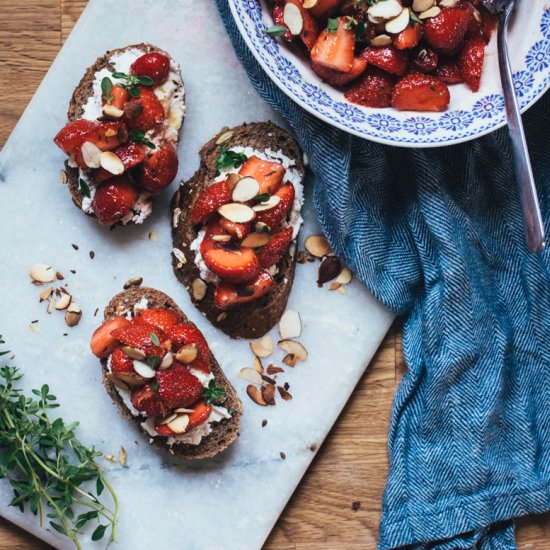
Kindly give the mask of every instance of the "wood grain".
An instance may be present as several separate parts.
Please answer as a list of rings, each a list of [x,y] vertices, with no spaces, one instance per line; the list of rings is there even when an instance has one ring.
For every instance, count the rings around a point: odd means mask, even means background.
[[[376,550],[381,501],[387,470],[387,435],[392,397],[396,387],[406,368],[402,354],[401,324],[397,321],[387,336],[333,430],[319,451],[311,466],[272,532],[265,546],[265,550],[316,550],[335,549]],[[0,0],[2,19],[0,26],[0,95],[0,146],[5,141],[86,4],[86,0]],[[547,550],[550,546],[550,514],[523,519],[518,522],[518,547],[533,550]],[[0,520],[0,550],[33,550],[49,548],[45,544],[4,520]],[[354,502],[360,503],[358,510],[351,509]]]

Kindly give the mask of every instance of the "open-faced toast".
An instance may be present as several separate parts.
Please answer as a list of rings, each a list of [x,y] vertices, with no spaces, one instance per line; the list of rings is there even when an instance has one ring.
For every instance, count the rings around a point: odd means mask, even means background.
[[[149,437],[150,443],[171,453],[192,459],[212,457],[228,447],[238,437],[242,405],[232,386],[224,374],[202,335],[170,297],[154,288],[132,287],[112,297],[104,312],[104,322],[94,333],[91,343],[92,352],[101,358],[104,386],[123,416]]]
[[[245,124],[234,128],[224,128],[200,150],[201,165],[190,180],[182,184],[172,200],[173,269],[177,277],[187,288],[194,303],[213,324],[233,338],[257,338],[266,333],[280,318],[285,309],[293,282],[296,259],[296,239],[302,220],[300,212],[303,201],[302,183],[305,172],[302,154],[296,142],[287,132],[270,122]],[[250,260],[248,264],[239,265],[240,273],[230,273],[227,280],[213,272],[216,268],[206,255],[205,244],[212,233],[214,252],[220,255],[233,253]],[[236,218],[225,212],[227,199],[233,204],[238,201]],[[231,220],[246,220],[250,209],[254,210],[253,220],[243,223],[235,223]],[[216,187],[223,187],[226,179],[230,188],[221,189],[221,200],[216,197]],[[210,227],[219,220],[223,227]],[[260,260],[259,272],[253,254]],[[256,240],[247,246],[245,241],[252,238]],[[260,182],[259,188],[254,183],[255,178]],[[282,246],[276,248],[282,236]],[[207,188],[210,196],[203,195]]]

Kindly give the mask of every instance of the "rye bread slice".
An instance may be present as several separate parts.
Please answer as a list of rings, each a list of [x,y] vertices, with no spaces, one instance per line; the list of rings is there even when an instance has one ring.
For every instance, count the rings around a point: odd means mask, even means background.
[[[171,59],[170,55],[165,51],[157,47],[147,43],[141,43],[107,51],[105,55],[97,59],[95,63],[87,69],[83,77],[73,93],[69,105],[67,114],[69,123],[81,117],[84,111],[84,107],[87,102],[89,97],[93,96],[93,86],[95,73],[106,68],[112,71],[116,70],[108,60],[115,55],[133,49],[139,50],[144,53],[157,52],[167,55]],[[82,209],[82,196],[79,190],[79,169],[74,167],[69,166],[69,162],[65,160],[65,171],[67,175],[67,183],[73,202],[77,208]],[[178,93],[181,93],[185,102],[185,94],[183,86],[178,86]],[[95,218],[95,214],[82,211],[89,216]],[[134,223],[130,221],[129,224]]]
[[[217,387],[225,389],[225,396],[215,403],[226,407],[232,414],[231,419],[223,419],[219,422],[212,424],[212,432],[203,438],[199,445],[183,444],[176,444],[171,447],[167,445],[166,438],[158,437],[153,439],[140,425],[147,418],[134,416],[125,404],[116,387],[107,377],[107,360],[101,360],[103,375],[103,385],[123,416],[133,424],[150,439],[150,444],[163,449],[173,454],[192,459],[198,459],[212,457],[231,445],[239,435],[240,418],[242,414],[242,405],[233,387],[223,372],[216,359],[212,354],[211,367]],[[114,296],[104,310],[104,322],[120,316],[120,312],[131,308],[143,298],[147,298],[149,307],[159,307],[176,311],[182,318],[184,322],[188,321],[187,317],[174,301],[167,295],[155,289],[146,287],[132,287]]]
[[[229,149],[236,147],[252,147],[261,151],[268,149],[276,151],[281,150],[285,156],[295,160],[296,167],[303,179],[305,172],[301,151],[292,136],[271,122],[245,124],[230,129],[225,127],[206,144],[200,151],[201,164],[198,170],[189,181],[182,183],[172,199],[172,231],[173,247],[180,250],[185,258],[185,263],[173,255],[172,260],[174,272],[179,281],[185,285],[195,306],[207,317],[212,324],[233,338],[244,338],[251,339],[263,336],[277,323],[285,309],[293,283],[296,260],[296,246],[291,245],[288,251],[278,264],[279,271],[274,277],[276,284],[271,292],[255,301],[222,311],[216,307],[214,300],[215,285],[207,283],[206,294],[202,300],[195,299],[192,288],[193,281],[200,277],[200,271],[195,262],[195,252],[190,249],[190,245],[197,236],[197,228],[191,224],[190,215],[193,205],[201,190],[210,184],[217,174],[216,161],[222,145]]]

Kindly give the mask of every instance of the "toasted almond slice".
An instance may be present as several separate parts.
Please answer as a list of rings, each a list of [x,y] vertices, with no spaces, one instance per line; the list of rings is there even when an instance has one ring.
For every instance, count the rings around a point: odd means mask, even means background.
[[[344,267],[338,276],[335,280],[336,283],[339,283],[345,285],[349,284],[351,281],[353,276],[352,272],[348,268]]]
[[[172,251],[177,260],[183,264],[186,264],[187,260],[186,260],[185,256],[181,250],[177,248],[173,248]]]
[[[299,8],[294,4],[290,3],[286,3],[284,7],[283,14],[283,20],[285,24],[293,35],[298,35],[302,32],[304,21],[301,13]]]
[[[274,346],[271,336],[266,335],[259,340],[250,343],[250,346],[254,354],[259,357],[263,358],[267,357],[273,353]]]
[[[251,200],[258,195],[260,188],[259,183],[254,178],[250,177],[244,177],[238,180],[233,190],[232,195],[232,199],[234,202],[243,203]]]
[[[65,315],[65,319],[66,323],[69,327],[73,327],[79,324],[82,316],[82,312],[78,306],[73,302],[71,302],[66,311]]]
[[[375,25],[379,25],[384,23],[385,21],[385,19],[381,17],[374,16],[370,13],[367,14],[369,22],[373,23]]]
[[[183,363],[189,364],[197,358],[198,352],[197,344],[193,343],[192,344],[188,344],[181,347],[179,349],[175,355],[176,360]]]
[[[368,15],[376,18],[380,18],[385,20],[390,19],[396,17],[400,14],[403,9],[401,3],[397,0],[385,0],[374,4],[369,7],[368,11]]]
[[[194,299],[197,301],[201,301],[205,297],[207,290],[207,285],[201,278],[197,278],[193,280],[191,285]]]
[[[67,308],[70,305],[72,297],[69,293],[65,293],[56,301],[55,305],[55,309],[58,310],[63,310]]]
[[[300,336],[302,328],[301,324],[301,320],[298,311],[290,309],[287,309],[283,314],[279,322],[279,334],[283,340],[292,338],[296,338]]]
[[[331,291],[339,289],[341,287],[341,283],[334,281],[332,282],[330,282],[328,287]]]
[[[433,6],[433,7],[419,14],[418,17],[421,20],[423,20],[435,17],[441,13],[441,9],[437,6]]]
[[[192,409],[180,407],[180,408],[174,410],[175,413],[182,414],[190,414],[194,412],[194,410]]]
[[[432,7],[435,3],[435,0],[414,0],[412,6],[413,10],[418,13],[423,12],[427,10]]]
[[[154,230],[150,230],[152,231],[149,231],[148,236],[149,240],[153,240],[153,241],[157,240],[157,235],[155,231]]]
[[[53,291],[53,287],[50,286],[45,289],[39,294],[40,302],[41,302],[48,299],[52,293]]]
[[[474,8],[474,9],[473,13],[474,17],[478,23],[483,23],[482,17],[479,11],[478,10]]]
[[[226,319],[227,317],[227,312],[222,312],[216,317],[217,322],[220,322]]]
[[[460,0],[439,0],[439,6],[441,7],[450,8],[457,7],[460,2]]]
[[[398,16],[392,19],[386,23],[385,28],[386,32],[393,34],[397,34],[403,31],[409,25],[410,19],[410,13],[409,9],[405,7]]]
[[[255,355],[254,360],[253,367],[260,375],[264,373],[264,369],[260,359],[257,355]]]
[[[215,143],[218,145],[220,145],[228,140],[233,136],[233,132],[232,130],[228,130],[220,135],[217,139]]]
[[[132,277],[125,282],[123,286],[124,289],[127,289],[133,286],[141,286],[141,285],[143,281],[143,277]]]
[[[112,118],[120,118],[124,115],[124,111],[110,104],[107,104],[103,106],[103,113],[108,116]]]
[[[125,169],[124,165],[120,158],[114,153],[110,151],[106,151],[101,153],[100,158],[100,164],[102,168],[115,175],[120,175],[124,173]]]
[[[290,354],[295,355],[298,360],[304,361],[308,358],[308,353],[305,347],[300,343],[294,340],[287,339],[278,341],[278,346],[285,351]]]
[[[148,365],[142,361],[134,360],[133,365],[135,372],[144,378],[151,379],[155,377],[156,371]]]
[[[169,368],[173,363],[174,357],[173,353],[169,350],[164,356],[159,366],[159,369],[162,370]]]
[[[100,161],[101,151],[94,143],[86,141],[82,144],[81,149],[82,157],[85,164],[90,168],[98,168],[101,166]]]
[[[48,301],[47,309],[47,313],[50,314],[53,312],[54,307],[54,303],[53,298],[50,298]]]
[[[338,289],[338,292],[343,295],[346,293],[346,287],[342,286]]]
[[[44,283],[53,282],[57,280],[56,272],[53,268],[42,263],[37,263],[32,266],[30,270],[29,274],[32,279],[37,282]]]
[[[290,353],[286,355],[285,356],[282,361],[285,365],[292,367],[295,367],[296,363],[297,363],[298,359],[295,354]]]
[[[260,203],[252,207],[255,212],[259,212],[269,210],[275,207],[280,203],[281,199],[278,195],[271,195],[267,201],[260,202]],[[294,5],[292,4],[286,4],[289,5]]]
[[[189,416],[185,414],[176,416],[178,417],[167,424],[168,428],[177,434],[183,434],[186,430],[189,424]]]
[[[128,391],[130,390],[130,386],[127,384],[116,375],[112,373],[106,373],[106,378],[113,384],[121,389]]]
[[[31,323],[30,325],[29,323],[29,329],[34,333],[38,333],[40,330],[36,325]]]
[[[275,403],[274,399],[275,397],[275,386],[269,383],[261,386],[261,394],[263,399],[267,404],[274,405]]]
[[[242,241],[241,246],[248,248],[255,248],[265,246],[271,239],[270,235],[263,233],[251,233]]]
[[[271,364],[270,364],[267,369],[267,374],[272,375],[284,372],[284,369],[275,365]]]
[[[238,203],[228,203],[218,208],[218,213],[230,221],[237,223],[246,223],[250,221],[255,218],[255,213],[253,209],[246,205]]]
[[[280,394],[281,398],[287,401],[292,400],[292,396],[285,388],[281,386],[277,386],[277,388]]]
[[[63,184],[67,184],[68,179],[67,174],[64,170],[61,170],[60,173],[60,182]]]
[[[145,379],[140,377],[135,374],[131,373],[123,373],[109,373],[108,377],[111,382],[120,387],[126,386],[127,389],[137,387],[142,385],[145,383]]]
[[[303,3],[303,7],[306,9],[310,9],[314,7],[317,4],[318,0],[304,0]]]
[[[228,242],[232,239],[231,235],[213,235],[212,238],[213,241],[218,242]]]
[[[146,358],[146,354],[143,351],[133,347],[128,346],[124,346],[123,348],[122,346],[122,352],[130,358],[133,359],[140,361],[144,360]]]
[[[306,238],[304,245],[306,249],[312,256],[321,258],[333,252],[326,238],[322,235],[312,235]]]
[[[380,34],[372,39],[371,41],[371,45],[376,47],[388,45],[392,43],[392,41],[391,37],[385,34]]]
[[[122,445],[119,452],[119,461],[122,466],[125,466],[127,463],[127,454],[125,449]]]
[[[253,384],[261,385],[263,381],[261,374],[253,368],[247,367],[241,369],[239,373],[239,378],[247,381]]]
[[[179,220],[179,216],[181,215],[181,207],[180,209],[179,207],[174,209],[172,217],[172,226],[173,228],[177,228]]]
[[[248,385],[246,390],[249,397],[256,403],[261,406],[266,406],[267,404],[264,399],[263,397],[260,389],[254,385],[250,384],[251,385]]]
[[[159,422],[160,425],[164,425],[169,423],[176,419],[178,415],[174,412]]]

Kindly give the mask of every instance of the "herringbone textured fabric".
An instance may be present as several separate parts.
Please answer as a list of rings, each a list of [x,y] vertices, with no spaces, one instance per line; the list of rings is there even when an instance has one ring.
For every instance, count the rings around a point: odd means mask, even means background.
[[[232,20],[226,0],[216,1],[237,53],[257,91],[290,123],[316,174],[314,201],[321,225],[336,253],[348,264],[379,300],[404,317],[404,351],[408,369],[395,395],[389,439],[390,470],[384,497],[379,546],[381,550],[398,548],[450,550],[476,548],[494,550],[515,548],[513,517],[550,509],[550,284],[548,251],[537,257],[526,253],[506,129],[459,146],[424,150],[394,148],[365,141],[328,126],[294,104],[267,77],[247,49]],[[548,221],[550,182],[550,98],[548,94],[524,116],[544,216]]]

